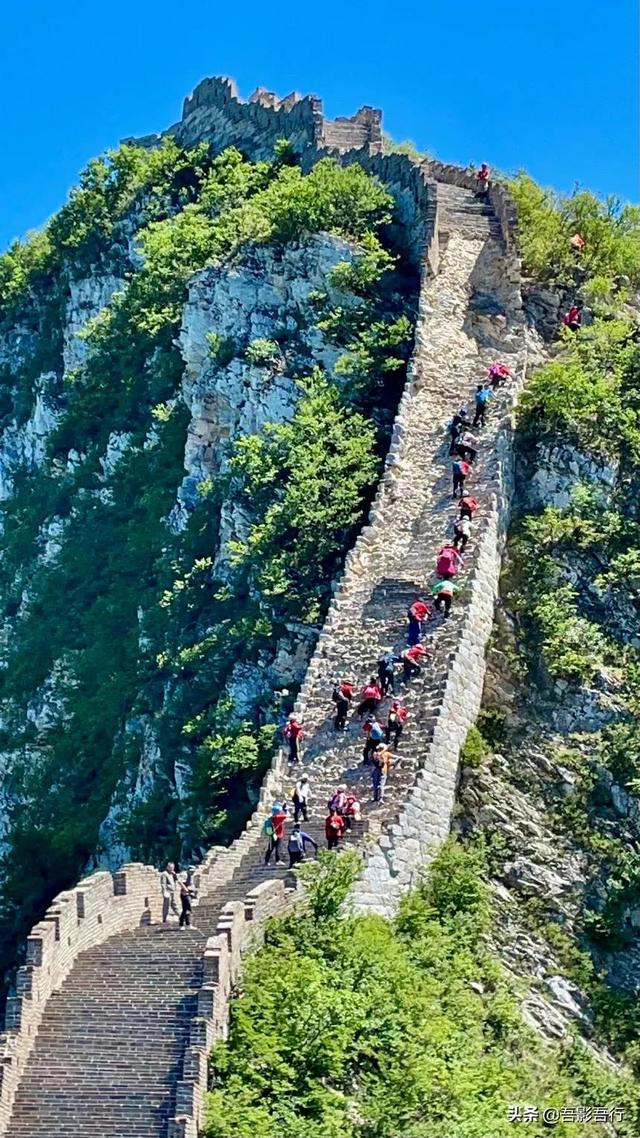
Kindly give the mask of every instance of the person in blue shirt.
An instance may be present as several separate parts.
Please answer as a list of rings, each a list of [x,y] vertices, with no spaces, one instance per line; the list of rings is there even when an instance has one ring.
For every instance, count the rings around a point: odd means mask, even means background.
[[[312,837],[302,830],[299,823],[295,823],[291,832],[288,843],[289,865],[290,869],[304,860],[307,845],[312,845],[316,853],[318,849],[318,844]]]
[[[475,395],[475,413],[473,423],[474,428],[480,426],[484,427],[485,423],[485,416],[489,399],[492,398],[494,393],[490,387],[480,383],[477,387]]]

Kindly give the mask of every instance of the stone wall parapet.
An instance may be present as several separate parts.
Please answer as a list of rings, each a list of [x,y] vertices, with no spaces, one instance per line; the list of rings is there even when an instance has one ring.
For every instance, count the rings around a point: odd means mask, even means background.
[[[8,1134],[10,1112],[21,1075],[30,1053],[49,998],[65,981],[80,953],[103,942],[111,936],[160,920],[162,904],[159,871],[148,865],[132,863],[122,867],[116,874],[97,872],[79,882],[74,889],[60,893],[53,901],[41,921],[33,927],[27,939],[25,963],[18,969],[14,993],[7,1000],[4,1034],[0,1036],[0,1135]]]
[[[207,939],[203,955],[203,978],[197,1001],[197,1015],[191,1022],[189,1039],[177,1088],[175,1113],[169,1122],[168,1138],[198,1138],[202,1120],[207,1083],[207,1065],[208,1053],[214,1044],[227,1038],[233,986],[240,972],[243,955],[263,943],[267,921],[273,916],[282,916],[291,909],[296,899],[295,878],[289,880],[267,879],[249,891],[243,901],[231,902],[221,911],[214,934]]]

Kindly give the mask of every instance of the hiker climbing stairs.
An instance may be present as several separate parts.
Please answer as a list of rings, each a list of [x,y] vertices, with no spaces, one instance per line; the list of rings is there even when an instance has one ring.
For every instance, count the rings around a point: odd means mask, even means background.
[[[450,619],[434,618],[425,629],[434,657],[415,680],[396,689],[410,713],[382,803],[371,802],[369,770],[362,765],[363,733],[354,713],[345,732],[334,731],[331,692],[335,679],[348,678],[362,688],[384,651],[401,651],[406,643],[406,609],[433,581],[437,550],[451,535],[456,509],[452,496],[447,423],[462,402],[473,407],[473,392],[496,357],[516,373],[522,365],[518,288],[506,268],[502,229],[490,204],[471,189],[442,182],[438,184],[439,273],[423,280],[412,375],[400,409],[397,448],[384,477],[370,524],[359,541],[310,668],[301,714],[306,735],[298,767],[281,771],[271,785],[274,797],[288,798],[299,773],[307,773],[311,785],[310,816],[304,827],[323,848],[327,800],[340,781],[354,787],[363,805],[363,819],[346,841],[365,855],[393,823],[423,766],[468,601],[464,588],[456,598]],[[262,819],[271,809],[266,799],[252,825],[232,848],[206,860],[199,873],[200,897],[190,929],[150,924],[108,939],[79,956],[62,986],[49,1000],[17,1092],[8,1132],[16,1138],[167,1138],[180,1132],[170,1122],[180,1112],[177,1091],[202,973],[203,952],[224,907],[268,878],[287,877],[287,867],[265,866]],[[485,520],[482,509],[495,491],[497,472],[495,441],[512,396],[506,387],[492,402],[468,489],[481,501],[481,511],[465,554],[464,583],[473,569]],[[433,779],[432,810],[449,813],[449,802],[439,780]]]

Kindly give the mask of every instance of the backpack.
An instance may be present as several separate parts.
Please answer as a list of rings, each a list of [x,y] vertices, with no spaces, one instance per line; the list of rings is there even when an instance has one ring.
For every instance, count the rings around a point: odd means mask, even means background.
[[[269,837],[273,837],[274,833],[274,828],[273,823],[271,818],[267,818],[264,822],[263,827],[263,834]]]
[[[447,551],[441,555],[438,559],[436,567],[436,572],[439,574],[455,574],[458,570],[456,559],[451,551]]]
[[[288,852],[292,853],[297,852],[304,852],[304,840],[300,831],[292,832],[289,838],[288,845]]]
[[[382,740],[384,732],[381,726],[377,723],[372,725],[369,735],[370,739],[378,742]]]

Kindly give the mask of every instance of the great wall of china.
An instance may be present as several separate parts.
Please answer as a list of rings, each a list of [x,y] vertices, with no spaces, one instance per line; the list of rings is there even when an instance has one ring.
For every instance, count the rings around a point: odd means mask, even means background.
[[[490,359],[502,358],[517,378],[494,400],[471,484],[483,507],[468,549],[462,590],[448,622],[433,621],[433,662],[408,689],[409,720],[383,805],[365,807],[359,841],[364,869],[353,898],[358,909],[389,913],[448,832],[454,803],[460,748],[478,713],[512,491],[512,412],[535,340],[522,309],[519,260],[514,245],[515,210],[502,186],[493,186],[486,201],[477,198],[474,177],[460,168],[382,152],[380,113],[366,107],[351,119],[324,120],[319,100],[294,96],[281,100],[262,90],[243,104],[228,79],[205,80],[185,103],[183,120],[169,131],[186,144],[208,139],[219,150],[236,143],[252,158],[268,157],[277,138],[289,138],[307,168],[326,155],[361,164],[389,187],[422,277],[414,353],[383,474],[368,520],[347,560],[296,704],[309,734],[303,760],[314,791],[311,833],[320,829],[323,804],[338,780],[348,781],[368,796],[361,761],[362,738],[356,730],[337,737],[331,726],[329,694],[334,677],[346,672],[362,682],[382,650],[404,644],[406,604],[427,587],[437,550],[450,533],[453,514],[445,424],[461,402],[468,402]],[[264,920],[296,903],[295,881],[282,870],[264,869],[262,823],[274,798],[286,793],[292,780],[280,751],[264,781],[259,806],[242,835],[228,848],[212,848],[198,870],[199,902],[190,931],[161,924],[159,872],[150,866],[129,864],[115,874],[97,872],[57,898],[31,934],[0,1042],[0,1135],[19,1138],[196,1138],[201,1117],[209,1048],[227,1029],[231,985],[247,946],[257,943]],[[160,135],[137,141],[154,146]]]

